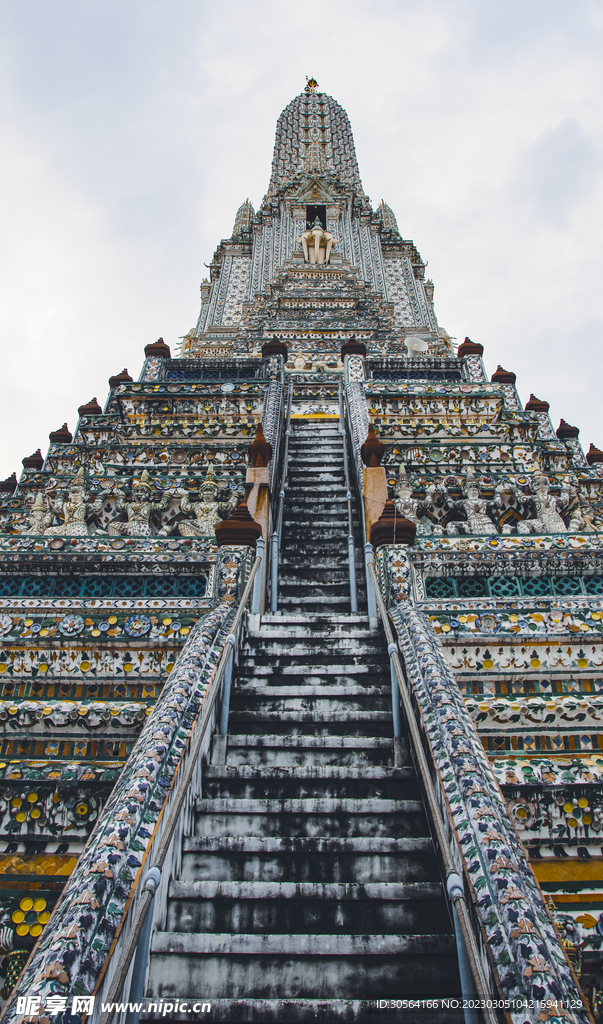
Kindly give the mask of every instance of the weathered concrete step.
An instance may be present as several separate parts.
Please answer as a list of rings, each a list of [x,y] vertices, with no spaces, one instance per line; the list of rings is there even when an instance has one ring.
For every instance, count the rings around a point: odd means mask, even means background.
[[[284,697],[287,691],[300,694],[317,690],[316,695],[320,695],[320,691],[331,686],[338,690],[344,687],[352,687],[366,690],[375,685],[379,691],[389,689],[389,674],[382,668],[369,672],[353,674],[337,674],[331,675],[325,672],[323,676],[310,672],[306,675],[299,675],[292,673],[267,671],[271,666],[266,666],[258,671],[251,670],[237,676],[237,688],[264,686],[267,694],[274,689],[282,688]]]
[[[347,539],[347,520],[342,514],[338,519],[334,517],[323,517],[319,515],[312,517],[305,510],[303,516],[291,516],[287,510],[286,514],[283,518],[283,532],[287,529],[288,537],[298,534],[302,534],[309,527],[313,530],[315,534],[319,531],[329,531],[334,535],[338,529],[337,524],[339,521]]]
[[[316,449],[316,455],[308,454],[307,448],[297,448],[297,450],[290,450],[292,457],[290,463],[290,471],[293,469],[323,469],[327,467],[331,467],[339,469],[343,467],[343,449],[341,445],[337,447],[333,446],[322,446]]]
[[[394,838],[371,836],[307,837],[242,835],[238,836],[197,835],[184,838],[180,881],[238,881],[350,883],[366,884],[407,882],[439,882],[437,865],[430,837],[426,835]]]
[[[200,932],[272,934],[305,933],[395,934],[448,933],[451,926],[441,886],[436,883],[416,883],[405,886],[382,884],[364,886],[356,884],[326,883],[230,882],[207,881],[203,882],[178,882],[170,884],[166,930],[178,932]],[[396,888],[397,894],[387,892]]]
[[[368,725],[381,723],[390,724],[392,716],[391,709],[365,711],[362,707],[347,710],[335,703],[330,707],[324,707],[317,702],[310,702],[307,710],[301,706],[288,710],[285,702],[266,702],[265,706],[254,704],[253,709],[232,705],[230,721],[234,724],[255,722],[259,725],[263,719],[266,725],[280,722],[294,728],[303,724],[333,723],[339,726],[346,724],[363,724]]]
[[[295,544],[288,545],[287,537],[283,534],[282,560],[284,564],[294,563],[304,557],[306,552],[313,552],[312,557],[319,557],[330,565],[344,564],[343,558],[347,564],[347,531],[344,535],[339,533],[333,537],[325,536],[324,532],[316,536],[307,533],[297,538]]]
[[[341,436],[334,438],[309,438],[302,441],[297,439],[290,443],[290,466],[296,466],[300,464],[313,465],[313,455],[315,455],[314,464],[319,465],[330,464],[343,465],[343,442]]]
[[[349,565],[347,539],[344,546],[338,539],[333,542],[333,548],[329,553],[325,549],[325,542],[321,537],[319,545],[318,539],[316,545],[320,561],[316,568],[329,570],[334,568],[347,574]],[[290,556],[286,552],[286,546],[281,549],[282,557],[279,557],[279,573],[290,568],[294,570],[310,570],[314,564],[307,564],[306,559],[301,556],[296,547],[295,554]],[[364,572],[364,564],[361,551],[357,549],[355,562]],[[304,543],[304,550],[309,550],[308,545]]]
[[[316,855],[321,857],[334,856],[369,856],[373,858],[409,854],[423,854],[433,852],[431,840],[428,835],[412,837],[364,837],[360,836],[342,837],[294,837],[278,836],[270,837],[254,834],[232,837],[222,837],[195,834],[183,838],[183,851],[223,854],[229,853],[246,855],[254,853],[272,856],[284,854]],[[404,879],[411,882],[417,879]]]
[[[362,799],[314,799],[245,800],[217,799],[209,800],[201,799],[196,801],[196,809],[199,814],[209,813],[215,815],[224,813],[229,815],[282,814],[315,815],[340,813],[349,815],[364,816],[368,814],[375,816],[415,814],[423,811],[423,806],[420,800],[374,800],[367,807],[367,802]]]
[[[386,1024],[400,1024],[400,1011],[380,1009],[378,1019],[375,1015],[376,999],[353,999],[224,999],[211,999],[211,1020],[223,1024],[311,1024],[375,1024],[376,1019]],[[427,1006],[424,1010],[404,1010],[404,1024],[466,1024],[463,1011],[437,1010]],[[170,1013],[169,1020],[175,1024],[182,1022],[190,1023],[189,1007],[201,1008],[200,995],[193,995],[181,998],[182,1013],[177,1009]],[[162,1020],[163,1004],[159,1002],[157,1011],[147,1010],[140,1020]]]
[[[343,750],[349,749],[366,751],[371,749],[386,750],[393,750],[392,739],[376,736],[358,737],[335,734],[328,734],[320,737],[304,736],[296,737],[292,736],[290,745],[292,749],[297,748],[317,750],[328,748]],[[283,737],[279,734],[250,735],[238,734],[229,737],[229,746],[234,745],[242,746],[246,745],[269,748],[282,746]]]
[[[296,768],[283,767],[272,767],[268,768],[248,765],[234,769],[225,765],[207,765],[204,769],[204,779],[230,778],[235,776],[241,779],[258,779],[270,780],[277,779],[292,780],[300,778],[307,779],[373,780],[390,779],[394,781],[404,781],[415,780],[416,776],[413,768],[409,766],[395,767],[352,768],[337,766],[308,766]]]
[[[306,495],[304,500],[289,500],[286,506],[287,514],[292,521],[295,517],[292,513],[307,516],[310,511],[314,512],[322,518],[340,518],[345,513],[347,516],[347,503],[344,495],[340,500],[330,497],[328,501],[315,498],[313,500],[311,495]]]
[[[297,580],[289,578],[279,580],[278,594],[279,602],[285,606],[287,599],[295,604],[304,602],[325,603],[340,599],[344,605],[350,606],[350,592],[349,583],[345,582],[323,583],[313,583],[303,579]]]
[[[393,740],[389,737],[333,735],[328,733],[319,736],[306,734],[292,736],[287,731],[283,734],[259,735],[240,733],[229,733],[226,764],[236,766],[327,766],[390,766],[393,762]],[[406,748],[402,761],[409,762],[409,753]]]
[[[206,881],[171,881],[169,885],[169,898],[183,900],[223,899],[228,900],[280,900],[363,901],[429,901],[443,898],[442,884],[434,882],[365,883],[275,882],[204,880]]]
[[[310,466],[299,465],[290,462],[286,487],[287,501],[291,501],[291,495],[302,496],[304,501],[313,494],[317,499],[328,498],[333,493],[340,499],[345,497],[347,493],[343,462],[343,460],[326,464]],[[328,481],[322,479],[326,474],[331,476],[335,479]]]
[[[429,956],[445,955],[453,951],[454,937],[450,934],[424,934],[417,936],[373,935],[369,936],[348,934],[322,934],[314,935],[303,933],[276,936],[268,935],[217,933],[199,933],[156,931],[152,945],[152,952],[200,955],[209,956],[218,952],[223,955],[291,957],[295,958],[310,957],[365,957],[402,956],[406,955]]]
[[[261,637],[248,636],[242,646],[241,655],[245,662],[270,665],[271,664],[292,665],[293,674],[301,674],[308,670],[320,674],[331,674],[341,670],[348,673],[354,665],[361,673],[365,665],[389,665],[389,660],[382,639],[378,634],[366,632],[357,637],[333,634],[329,636],[316,637],[313,631],[307,631],[305,635],[277,636],[270,638],[270,643],[264,643]],[[336,665],[346,666],[340,670]]]
[[[311,627],[316,626],[334,627],[357,626],[364,625],[369,631],[369,620],[367,615],[348,613],[328,616],[310,613],[302,615],[267,613],[261,617],[262,623],[274,623],[285,624],[289,623],[293,625],[306,624]]]
[[[331,451],[335,453],[342,454],[343,450],[343,442],[342,435],[338,433],[327,436],[321,434],[313,435],[310,445],[308,435],[301,436],[293,433],[290,438],[290,451],[295,452],[296,456],[299,454],[306,454],[315,450],[326,451]]]
[[[350,592],[349,585],[344,583],[336,583],[332,585],[324,584],[311,584],[303,580],[298,582],[289,581],[280,585],[278,595],[281,606],[285,608],[290,607],[314,607],[324,605],[330,606],[336,601],[341,608],[350,607]]]
[[[209,799],[286,799],[350,799],[372,801],[379,799],[417,799],[419,794],[414,771],[410,766],[393,769],[377,768],[352,771],[348,768],[324,766],[317,768],[300,768],[247,766],[236,768],[230,764],[205,768],[203,783],[203,796]]]
[[[305,636],[297,637],[279,636],[272,638],[269,645],[252,644],[246,641],[242,648],[243,657],[251,653],[268,657],[277,657],[281,655],[287,655],[293,659],[315,654],[322,650],[323,660],[326,653],[328,658],[372,657],[374,659],[385,651],[380,635],[364,633],[360,637],[331,635],[324,637],[316,636],[314,632],[309,631]]]
[[[332,564],[319,569],[308,566],[298,573],[293,566],[282,567],[279,573],[278,589],[280,594],[283,589],[289,587],[296,587],[305,592],[315,589],[326,592],[334,588],[341,589],[347,589],[348,593],[350,588],[348,566],[347,561],[344,568]]]
[[[326,615],[315,613],[298,614],[286,613],[269,613],[261,616],[261,628],[277,625],[282,628],[293,627],[297,629],[301,627],[306,631],[325,630],[331,635],[339,633],[343,635],[375,635],[378,631],[370,628],[368,615],[354,614],[350,613],[346,614]]]
[[[347,719],[342,720],[337,716],[324,721],[317,720],[310,715],[302,721],[299,715],[289,716],[285,714],[271,716],[269,722],[260,716],[256,718],[250,713],[238,717],[236,712],[231,712],[229,723],[229,735],[234,736],[238,733],[254,734],[259,737],[265,734],[269,724],[271,734],[284,736],[288,735],[294,738],[326,737],[336,735],[367,739],[371,736],[392,738],[392,718],[390,710],[389,714],[379,713],[371,720],[359,712]]]
[[[191,989],[202,957],[203,997],[209,999],[224,997],[225,993],[234,998],[276,997],[349,998],[378,998],[409,995],[449,996],[458,991],[455,945],[453,935],[314,935],[302,933],[283,935],[157,932],[153,940],[149,983],[151,995],[178,995]]]
[[[377,682],[373,679],[364,686],[358,685],[354,682],[339,685],[317,684],[302,684],[299,680],[289,685],[266,684],[262,682],[237,679],[236,692],[238,698],[258,697],[267,698],[308,698],[317,697],[325,699],[343,699],[360,697],[380,699],[389,695],[389,687],[385,682],[381,685],[373,685]]]
[[[383,800],[316,799],[246,800],[224,799],[197,800],[197,813],[195,833],[228,836],[258,834],[269,836],[279,835],[302,836],[388,836],[394,838],[427,834],[427,826],[422,803],[415,800]]]
[[[333,453],[329,459],[321,455],[315,460],[307,459],[303,461],[296,459],[290,460],[288,471],[288,487],[301,488],[308,485],[308,482],[316,481],[318,491],[323,493],[324,489],[321,485],[324,481],[325,474],[332,474],[336,479],[338,489],[345,485],[345,473],[342,452],[337,454]]]
[[[318,658],[305,653],[303,665],[295,659],[287,660],[287,655],[279,648],[274,654],[272,660],[268,655],[246,651],[236,678],[242,686],[257,685],[298,687],[313,686],[321,688],[329,686],[341,691],[342,686],[360,687],[365,694],[368,685],[375,685],[381,689],[386,686],[390,677],[388,660],[374,654],[366,655],[364,664],[355,665],[351,656],[346,658],[345,652],[338,652],[333,659],[333,665],[319,663]],[[334,677],[341,675],[347,676],[345,680]],[[379,678],[369,678],[376,673]],[[359,661],[364,656],[360,655],[356,657]]]
[[[328,509],[335,508],[339,511],[343,508],[347,511],[347,489],[345,484],[329,484],[328,486],[309,489],[305,478],[298,481],[292,480],[288,483],[286,493],[286,503],[288,508],[292,507],[320,506]]]
[[[302,722],[312,720],[321,722],[334,720],[351,721],[360,721],[366,715],[391,716],[391,700],[385,692],[376,697],[358,697],[354,698],[343,696],[339,699],[304,695],[280,697],[275,696],[253,695],[248,688],[244,691],[235,690],[231,703],[231,712],[235,717],[235,721],[242,722],[248,714],[255,719],[263,715],[267,723],[276,715],[287,716],[288,721]],[[375,721],[384,721],[383,717],[378,717]]]
[[[303,596],[291,596],[287,594],[279,594],[279,603],[282,607],[287,608],[307,607],[318,610],[327,610],[328,608],[343,609],[350,606],[350,599],[349,594],[346,596],[329,596],[325,597]]]

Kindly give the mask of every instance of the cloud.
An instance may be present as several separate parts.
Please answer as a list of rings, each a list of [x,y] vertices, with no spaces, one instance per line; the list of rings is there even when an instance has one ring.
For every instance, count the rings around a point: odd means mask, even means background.
[[[572,211],[588,200],[601,170],[603,153],[600,142],[590,134],[583,130],[575,117],[568,117],[556,128],[545,132],[519,157],[516,179],[514,187],[517,200],[522,201],[529,205],[533,214],[554,227],[564,228]]]

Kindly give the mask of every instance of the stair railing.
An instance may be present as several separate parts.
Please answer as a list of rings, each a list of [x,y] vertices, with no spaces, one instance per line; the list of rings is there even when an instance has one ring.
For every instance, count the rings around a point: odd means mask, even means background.
[[[137,887],[142,885],[131,921],[124,925],[125,935],[116,970],[112,977],[104,1003],[114,1006],[120,998],[134,957],[134,967],[130,984],[129,1003],[141,1002],[148,961],[152,922],[149,913],[155,894],[162,880],[161,873],[169,853],[194,774],[198,767],[197,763],[208,728],[213,719],[213,712],[221,692],[221,683],[229,667],[239,642],[243,618],[262,559],[256,555],[229,633],[202,703],[200,714],[192,730],[186,763],[178,781],[164,827],[152,858],[152,867],[144,873],[140,873]],[[112,1009],[101,1012],[98,1024],[111,1024],[116,1010]],[[138,1024],[139,1013],[130,1010],[127,1024]],[[130,907],[136,894],[135,890],[130,897]]]
[[[349,466],[346,431],[342,423],[341,430],[343,443],[345,482],[347,503],[348,525],[348,551],[349,573],[350,597],[351,613],[355,614],[358,610],[355,553],[355,547],[352,506],[352,495],[350,483]],[[342,390],[340,384],[340,415],[342,411]]]
[[[375,594],[369,571],[369,565],[373,566],[374,556],[373,546],[367,539],[363,481],[360,476],[356,458],[352,457],[353,474],[360,511],[362,535],[363,541],[368,613],[370,619],[377,619],[377,608]],[[346,443],[345,451],[347,460],[348,444],[350,452],[355,453],[355,449],[351,425],[351,417],[348,392],[344,389],[342,403],[344,414],[344,427],[342,432]],[[349,482],[348,483],[348,493],[350,493]],[[347,501],[350,505],[351,498]]]
[[[289,457],[289,447],[292,403],[293,395],[293,382],[289,383],[284,425],[285,427],[284,436],[285,440],[282,461],[281,482],[278,497],[279,501],[276,515],[273,520],[273,531],[271,535],[271,583],[270,604],[271,612],[276,613],[278,605],[278,578],[279,556],[282,539],[282,527],[285,495],[288,477]]]
[[[378,583],[373,563],[368,564],[368,572],[375,595],[378,609],[385,633],[392,670],[397,680],[398,688],[411,740],[412,753],[425,796],[428,817],[443,863],[446,880],[446,889],[452,909],[463,997],[470,1000],[477,998],[487,1024],[497,1024],[498,1019],[494,1009],[488,1005],[492,1003],[491,987],[484,973],[464,891],[463,882],[457,871],[451,852],[440,808],[434,788],[412,701],[407,677],[391,627],[389,617]],[[476,1010],[469,1019],[465,1010],[465,1019],[478,1021]]]

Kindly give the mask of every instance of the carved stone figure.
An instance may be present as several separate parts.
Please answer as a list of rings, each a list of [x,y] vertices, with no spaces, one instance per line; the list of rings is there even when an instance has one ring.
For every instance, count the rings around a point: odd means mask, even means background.
[[[63,516],[63,522],[58,525],[51,526],[45,530],[45,535],[76,536],[86,535],[90,532],[86,520],[90,515],[100,512],[102,508],[102,496],[97,498],[94,502],[90,502],[90,496],[86,491],[83,468],[81,468],[70,483],[67,499],[62,494],[53,503],[53,508],[56,514]]]
[[[298,241],[301,241],[305,262],[311,264],[324,264],[329,262],[333,245],[337,244],[337,240],[333,234],[323,228],[318,216],[311,227],[303,233]]]
[[[109,524],[107,528],[108,534],[114,536],[151,536],[157,532],[151,520],[153,513],[163,511],[169,503],[169,495],[165,493],[158,503],[152,499],[152,489],[148,481],[148,472],[144,469],[139,479],[133,481],[130,500],[126,502],[126,495],[118,491],[118,499],[114,508],[117,515]],[[119,520],[119,516],[124,514],[128,519],[124,522]]]
[[[568,532],[575,533],[592,532],[601,528],[595,525],[595,520],[596,512],[588,502],[582,501],[578,501],[571,511],[570,524],[569,522]]]
[[[467,518],[467,532],[476,535],[494,535],[498,533],[497,528],[488,514],[486,501],[480,497],[480,484],[471,471],[467,475],[465,487],[465,496],[461,503]]]
[[[236,508],[238,501],[238,495],[234,491],[227,502],[219,502],[218,497],[218,488],[211,464],[204,481],[200,488],[200,500],[192,502],[187,492],[183,495],[180,506],[181,511],[191,517],[179,523],[179,531],[181,535],[189,537],[202,536],[213,536],[215,525],[225,518]]]
[[[418,500],[412,497],[412,486],[408,479],[404,463],[401,463],[399,469],[398,480],[395,486],[394,493],[394,504],[397,511],[402,517],[416,524],[420,523],[419,522],[418,508],[419,504]]]
[[[446,494],[440,485],[436,484],[430,484],[426,490],[425,502],[418,509],[419,520],[417,527],[417,535],[428,536],[435,535],[439,536],[445,532],[441,522],[441,516],[445,508]]]
[[[52,522],[53,516],[46,503],[42,492],[38,492],[34,503],[29,512],[27,524],[21,525],[16,525],[14,528],[19,534],[40,536],[44,534],[47,528]]]
[[[540,469],[536,468],[533,475],[533,487],[535,494],[534,502],[536,515],[534,519],[524,521],[518,525],[518,532],[523,534],[532,533],[563,533],[567,532],[566,524],[559,514],[558,509],[568,504],[567,495],[561,500],[550,493],[550,486],[548,478],[542,473]]]

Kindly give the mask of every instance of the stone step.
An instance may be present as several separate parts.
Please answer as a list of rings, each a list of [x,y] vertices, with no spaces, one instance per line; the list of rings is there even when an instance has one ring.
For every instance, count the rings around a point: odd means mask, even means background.
[[[249,654],[270,659],[285,656],[296,660],[307,655],[321,657],[321,663],[328,667],[332,660],[367,657],[384,664],[388,663],[387,653],[378,636],[371,637],[368,633],[358,637],[338,635],[326,636],[316,636],[313,631],[306,636],[284,636],[272,638],[269,645],[258,644],[255,638],[253,644],[248,637],[241,648],[241,655],[244,659]]]
[[[257,699],[323,699],[339,701],[344,700],[379,700],[389,696],[390,688],[385,682],[381,685],[374,685],[375,680],[372,676],[365,686],[360,686],[353,683],[346,685],[330,685],[310,684],[306,686],[297,684],[284,685],[274,684],[237,679],[235,692],[240,700]]]
[[[418,995],[449,996],[458,991],[455,944],[453,935],[354,935],[326,934],[314,935],[302,933],[281,935],[214,933],[156,932],[152,943],[148,993],[152,996],[180,996],[184,992],[195,990],[194,980],[201,969],[203,995],[205,999],[222,998],[226,994],[234,998],[303,996],[318,998],[340,997],[369,999]]]
[[[310,516],[308,512],[301,516],[296,516],[292,519],[287,509],[283,519],[283,530],[288,529],[290,537],[303,532],[307,529],[311,527],[314,533],[318,531],[330,531],[329,537],[334,536],[343,530],[347,545],[347,517],[341,517],[341,529],[338,528],[339,525],[336,518],[321,518],[319,514],[315,516]]]
[[[314,610],[326,610],[331,607],[336,610],[350,608],[350,599],[349,595],[319,597],[311,596],[295,596],[287,594],[279,595],[279,604],[285,608],[298,608],[308,607]]]
[[[254,767],[258,765],[274,767],[292,766],[296,767],[349,766],[391,766],[393,762],[393,740],[389,737],[336,735],[327,732],[323,735],[252,734],[230,732],[228,738],[226,765]],[[406,763],[410,758],[406,739],[402,752],[402,760]]]
[[[292,684],[291,677],[299,681],[299,685],[321,685],[322,681],[328,684],[348,683],[362,685],[365,679],[367,684],[372,682],[372,674],[376,672],[382,675],[389,672],[388,659],[381,656],[350,656],[346,658],[340,656],[327,665],[316,653],[313,658],[307,657],[307,663],[301,664],[295,659],[290,659],[286,653],[281,657],[274,655],[272,659],[260,648],[257,653],[249,651],[240,665],[237,678],[243,681],[266,679],[268,683],[282,685]]]
[[[221,836],[197,835],[184,837],[181,881],[280,881],[297,883],[312,881],[369,884],[381,882],[398,883],[402,877],[405,882],[438,881],[438,869],[430,837],[426,835],[395,838],[376,836],[309,837],[267,836]]]
[[[348,736],[358,738],[367,738],[372,735],[392,739],[392,712],[376,712],[372,721],[369,714],[358,712],[348,717],[340,713],[341,718],[335,714],[331,716],[309,715],[305,718],[300,718],[299,713],[290,715],[286,713],[272,715],[256,716],[250,711],[239,715],[236,710],[231,710],[229,721],[229,735],[240,733],[259,736],[265,734],[268,728],[271,734],[283,736],[288,733],[291,737],[324,737],[333,735]]]
[[[441,884],[434,882],[410,883],[371,883],[363,885],[357,883],[220,881],[170,882],[166,931],[271,934],[340,932],[371,934],[435,934],[450,932],[450,919],[443,900]]]
[[[321,443],[306,443],[290,442],[289,450],[290,468],[309,465],[316,467],[332,464],[343,464],[343,444]]]
[[[331,563],[333,555],[338,556],[342,559],[342,565],[347,561],[348,554],[347,527],[347,519],[344,519],[345,531],[338,532],[333,536],[305,534],[298,539],[294,545],[288,542],[287,536],[283,533],[282,544],[286,551],[281,550],[281,557],[285,556],[290,558],[294,565],[303,563],[305,551],[311,549],[314,553],[318,552],[321,560],[327,560]],[[358,541],[355,534],[355,547],[358,548]]]
[[[283,935],[272,935],[241,933],[198,933],[156,931],[152,945],[152,952],[187,954],[209,957],[218,951],[223,955],[262,956],[288,957],[298,959],[303,957],[336,958],[376,957],[391,956],[397,958],[410,955],[421,956],[440,956],[451,952],[454,947],[453,934],[424,934],[417,936],[401,936],[385,934],[367,936],[360,934],[312,934],[302,933]]]
[[[337,508],[347,508],[347,489],[344,483],[312,487],[308,487],[307,478],[305,477],[297,483],[292,478],[288,480],[286,487],[286,501],[288,506],[293,504],[302,506],[311,505],[318,503],[327,507],[331,507],[331,499]]]
[[[290,646],[297,645],[300,649],[297,657],[291,654],[285,642],[276,639],[269,645],[273,650],[268,650],[253,637],[248,637],[242,652],[238,675],[250,678],[279,674],[304,678],[309,675],[318,679],[341,675],[359,677],[376,670],[382,672],[389,671],[389,660],[386,654],[375,650],[359,651],[351,644],[338,650],[331,650],[327,658],[321,658],[319,649],[307,637],[305,645],[300,638],[290,638]],[[325,647],[329,642],[329,638],[324,638]]]
[[[199,799],[196,804],[197,815],[195,825],[195,834],[218,836],[243,836],[251,834],[274,836],[381,836],[396,838],[426,834],[427,826],[422,802],[418,800],[396,800],[378,799],[369,801],[350,799],[287,799],[265,800],[257,799],[239,800],[229,799]]]
[[[266,722],[273,720],[274,716],[285,715],[287,721],[301,723],[313,720],[317,722],[336,721],[339,715],[341,721],[359,721],[373,713],[377,716],[376,720],[385,720],[383,716],[391,715],[391,700],[388,693],[382,691],[379,696],[363,695],[356,697],[323,697],[301,694],[283,697],[253,693],[251,687],[244,690],[236,689],[233,694],[231,702],[231,713],[236,717],[232,720],[240,724],[248,713],[254,720],[263,715]]]
[[[287,615],[268,613],[261,617],[262,624],[277,623],[281,624],[304,625],[311,629],[315,628],[342,629],[347,626],[352,627],[364,626],[366,630],[370,629],[368,616],[351,613],[337,616],[316,614],[294,615]]]
[[[219,998],[211,1000],[211,1020],[223,1024],[311,1024],[375,1024],[375,1000],[361,999],[356,1000],[346,999],[230,999]],[[404,1011],[404,1024],[466,1024],[463,1011],[436,1010],[431,1007]],[[196,1006],[201,1013],[202,1004],[197,996],[182,997],[169,1016],[170,1022],[190,1022],[191,1018],[189,1008]],[[147,1009],[141,1016],[141,1020],[157,1020],[164,1019],[162,1002],[153,1004],[157,1010]],[[378,1019],[387,1024],[400,1020],[399,1011],[380,1010]]]
[[[313,733],[313,727],[324,732],[323,725],[332,724],[332,732],[341,733],[348,729],[352,735],[365,734],[372,720],[376,734],[391,727],[392,717],[392,709],[372,711],[354,709],[347,711],[336,703],[334,707],[325,710],[317,703],[305,712],[298,708],[290,711],[282,707],[274,711],[274,702],[269,702],[255,710],[247,708],[238,709],[233,695],[229,727],[230,731],[240,731],[241,725],[246,725],[249,732],[258,731],[262,725],[277,733],[285,726],[291,730],[291,735]]]
[[[287,575],[279,579],[278,592],[279,600],[286,597],[298,598],[303,601],[312,598],[319,598],[326,602],[333,597],[342,597],[347,598],[349,604],[350,594],[349,581],[318,582],[303,578],[299,579]]]
[[[280,696],[322,696],[322,691],[330,687],[336,692],[341,688],[348,687],[357,693],[368,690],[374,687],[380,695],[390,692],[389,673],[379,669],[379,674],[366,672],[357,676],[349,675],[340,675],[330,676],[325,672],[323,676],[312,675],[294,676],[276,673],[267,675],[262,671],[250,671],[242,675],[238,673],[234,691],[244,693],[253,688],[264,687],[263,693],[267,696],[274,694]],[[267,670],[271,666],[264,666]],[[329,696],[328,692],[323,696]]]
[[[369,768],[365,766],[362,770],[338,767],[306,768],[252,766],[210,765],[204,770],[203,793],[206,800],[215,798],[284,800],[291,799],[347,799],[364,800],[387,799],[417,799],[419,795],[414,770],[409,766],[401,768]]]
[[[283,521],[294,522],[299,518],[305,518],[309,515],[324,520],[338,520],[345,516],[347,526],[347,503],[345,500],[335,503],[329,503],[309,500],[289,503],[285,506],[287,518]]]
[[[335,468],[328,468],[318,469],[314,467],[305,468],[301,467],[293,469],[292,466],[289,470],[288,481],[292,484],[296,483],[301,486],[314,487],[321,484],[328,485],[334,484],[345,485],[345,478],[343,469]]]

